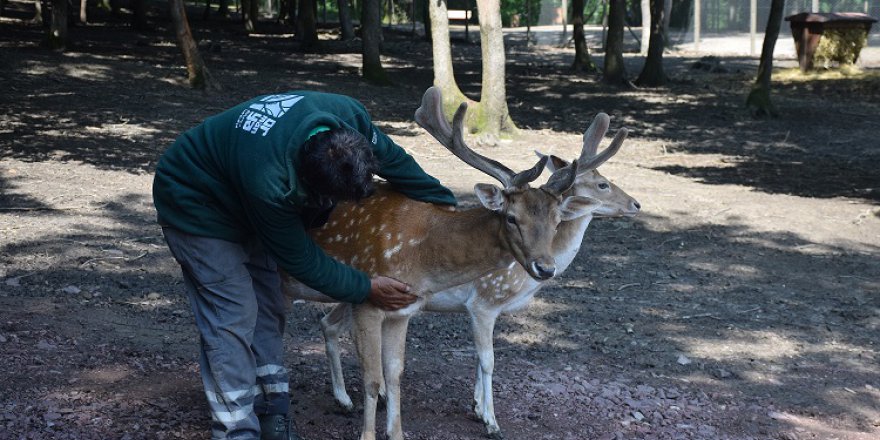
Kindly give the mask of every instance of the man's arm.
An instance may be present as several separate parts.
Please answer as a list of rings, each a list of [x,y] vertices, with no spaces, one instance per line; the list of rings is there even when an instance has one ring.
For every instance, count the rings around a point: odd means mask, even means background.
[[[339,301],[358,304],[366,300],[383,309],[394,310],[408,306],[416,300],[416,296],[409,294],[409,286],[395,279],[379,276],[370,279],[367,274],[339,262],[328,255],[309,237],[298,214],[290,208],[276,206],[266,202],[257,202],[257,206],[250,214],[258,227],[257,234],[277,263],[290,275],[298,281]]]

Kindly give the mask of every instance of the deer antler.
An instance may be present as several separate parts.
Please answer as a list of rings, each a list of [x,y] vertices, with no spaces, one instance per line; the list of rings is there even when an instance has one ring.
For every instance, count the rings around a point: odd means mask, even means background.
[[[425,92],[420,106],[415,113],[415,121],[427,131],[451,152],[464,162],[501,182],[505,188],[521,187],[536,179],[541,173],[548,159],[543,158],[531,169],[516,173],[500,163],[475,152],[465,144],[463,133],[463,122],[467,109],[467,103],[463,102],[456,111],[451,128],[443,113],[442,108],[442,96],[439,88],[431,87]]]
[[[584,133],[583,138],[583,146],[581,155],[579,160],[585,160],[591,158],[597,154],[598,148],[610,125],[610,117],[605,113],[598,113],[588,128]]]
[[[594,119],[590,126],[585,132],[583,138],[583,146],[581,156],[576,160],[579,164],[579,168],[581,172],[597,168],[617,153],[621,147],[628,133],[627,129],[623,128],[618,131],[609,146],[597,155],[598,146],[608,129],[610,123],[610,119],[608,115],[604,113],[599,113]]]

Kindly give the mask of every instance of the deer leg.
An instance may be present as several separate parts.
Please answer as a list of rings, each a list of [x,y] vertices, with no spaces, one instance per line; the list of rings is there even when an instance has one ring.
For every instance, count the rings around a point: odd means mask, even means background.
[[[400,381],[404,368],[406,339],[409,317],[405,316],[398,318],[388,319],[383,323],[382,336],[382,362],[385,375],[386,393],[386,412],[387,420],[386,431],[390,440],[403,440],[403,434],[400,409],[401,404],[400,387]]]
[[[376,413],[380,387],[384,381],[381,356],[382,350],[382,323],[385,315],[381,310],[369,304],[362,304],[353,307],[353,336],[361,366],[362,374],[364,398],[363,417],[363,425],[360,440],[376,440]]]
[[[325,344],[325,349],[327,358],[329,365],[334,396],[338,404],[342,406],[346,411],[353,411],[354,405],[350,397],[347,392],[341,362],[341,355],[338,344],[340,335],[345,329],[350,320],[351,305],[347,304],[338,304],[326,315],[322,318],[320,322]]]
[[[471,310],[471,316],[472,330],[477,354],[479,362],[474,394],[474,410],[476,414],[484,423],[490,437],[497,439],[503,438],[495,417],[493,400],[492,379],[494,368],[494,350],[493,339],[494,327],[498,312]]]

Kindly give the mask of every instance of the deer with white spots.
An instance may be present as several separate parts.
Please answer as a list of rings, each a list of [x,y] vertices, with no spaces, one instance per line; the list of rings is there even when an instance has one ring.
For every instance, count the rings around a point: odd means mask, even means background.
[[[512,263],[510,265],[490,272],[472,281],[431,295],[421,309],[425,311],[469,313],[478,361],[474,394],[474,412],[484,423],[490,436],[494,438],[502,437],[494,412],[492,384],[494,365],[493,336],[496,319],[500,314],[516,311],[526,306],[545,283],[529,275],[522,267]],[[584,134],[577,175],[573,186],[562,194],[564,196],[581,196],[602,202],[588,214],[560,224],[553,241],[552,250],[556,264],[557,275],[567,268],[579,251],[586,231],[593,217],[635,216],[640,210],[639,203],[599,173],[596,168],[618,152],[626,136],[626,130],[620,130],[609,146],[599,154],[598,148],[609,127],[610,119],[605,113],[599,113]],[[341,405],[350,410],[353,404],[345,389],[338,343],[339,335],[348,328],[351,305],[339,303],[321,321],[331,373],[334,395]],[[564,161],[551,155],[548,168],[555,171],[570,165]]]
[[[367,303],[352,306],[353,336],[363,376],[364,398],[362,440],[375,440],[375,419],[380,390],[385,389],[387,405],[386,433],[391,440],[403,440],[400,409],[400,378],[403,370],[405,341],[409,319],[426,305],[436,293],[476,280],[490,272],[519,266],[533,280],[547,280],[557,273],[552,246],[555,232],[560,223],[589,215],[601,206],[600,201],[587,197],[575,195],[562,196],[573,184],[582,163],[575,162],[556,171],[545,184],[535,189],[528,185],[541,174],[549,158],[542,157],[532,169],[515,173],[500,163],[475,153],[463,142],[462,123],[467,106],[463,103],[456,112],[452,127],[442,115],[440,90],[431,87],[424,95],[421,106],[416,112],[416,121],[460,159],[501,182],[504,188],[488,184],[477,184],[474,189],[482,206],[470,210],[455,211],[413,200],[384,188],[360,203],[340,204],[332,214],[327,224],[312,234],[317,243],[330,255],[371,275],[388,275],[406,282],[420,299],[405,309],[389,312]],[[321,301],[327,299],[285,276],[284,288],[291,296]]]

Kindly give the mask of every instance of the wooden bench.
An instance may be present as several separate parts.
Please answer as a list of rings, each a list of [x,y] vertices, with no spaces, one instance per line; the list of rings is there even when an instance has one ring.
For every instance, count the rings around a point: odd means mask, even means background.
[[[472,10],[447,10],[447,16],[449,21],[452,22],[454,21],[459,22],[463,21],[465,26],[465,40],[469,42],[469,23],[472,17]]]
[[[464,21],[469,22],[472,17],[472,10],[447,10],[447,16],[449,21]]]

